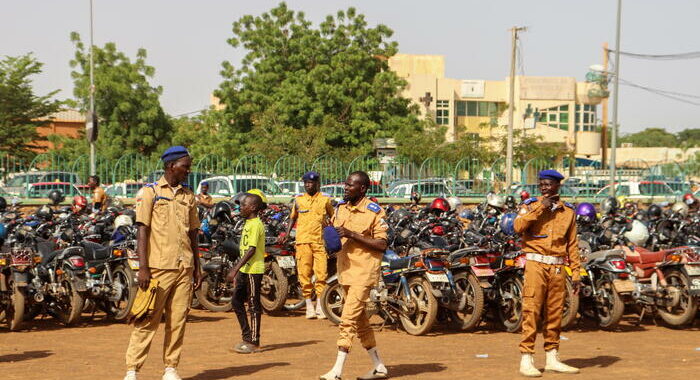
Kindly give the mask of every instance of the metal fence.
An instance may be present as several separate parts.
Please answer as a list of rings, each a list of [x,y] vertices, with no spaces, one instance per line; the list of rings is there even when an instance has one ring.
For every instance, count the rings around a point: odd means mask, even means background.
[[[509,189],[505,189],[505,161],[501,158],[491,162],[483,162],[473,157],[464,157],[455,161],[447,161],[438,157],[431,157],[421,162],[414,162],[404,157],[381,159],[374,156],[340,157],[325,155],[310,161],[294,156],[283,156],[271,161],[262,156],[246,156],[235,159],[214,155],[207,155],[195,160],[188,182],[197,191],[202,181],[208,180],[212,195],[228,196],[254,188],[261,188],[271,195],[290,195],[304,191],[300,182],[303,173],[310,170],[320,172],[323,191],[333,196],[342,196],[344,179],[349,173],[361,170],[369,173],[373,183],[369,191],[372,196],[408,199],[414,191],[425,197],[452,195],[463,197],[481,197],[491,191],[517,195],[524,190],[533,195],[537,195],[537,172],[553,167],[568,176],[561,195],[576,198],[599,198],[609,195],[610,173],[593,163],[583,166],[578,162],[570,167],[567,159],[559,160],[534,159],[524,162],[515,162],[514,183]],[[70,161],[55,153],[38,154],[31,162],[0,153],[0,192],[21,197],[43,197],[51,189],[58,188],[68,195],[84,192],[89,170],[89,160],[86,155]],[[652,165],[641,159],[620,163],[616,177],[616,193],[624,197],[660,201],[677,199],[680,194],[692,191],[694,183],[700,180],[700,160]],[[156,181],[163,174],[162,163],[136,154],[127,154],[113,161],[97,155],[97,174],[110,195],[131,196],[144,183]]]

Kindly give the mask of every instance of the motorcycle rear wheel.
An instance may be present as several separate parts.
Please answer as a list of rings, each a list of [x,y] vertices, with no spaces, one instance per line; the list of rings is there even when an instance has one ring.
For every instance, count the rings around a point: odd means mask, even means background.
[[[409,292],[411,299],[405,299],[404,292],[401,292],[402,301],[408,304],[413,303],[416,307],[415,313],[410,314],[400,313],[400,320],[403,327],[409,335],[423,335],[429,332],[432,328],[436,320],[438,308],[438,301],[432,293],[430,283],[422,277],[413,277],[408,282]]]
[[[25,296],[24,291],[14,284],[10,284],[13,290],[11,297],[11,304],[6,308],[5,313],[6,322],[10,331],[17,331],[21,329],[24,320],[25,302]]]
[[[216,290],[217,285],[221,287],[221,284],[216,284],[210,275],[207,275],[202,281],[201,286],[195,292],[196,298],[205,309],[215,312],[226,312],[232,310],[231,296],[225,297],[219,297],[217,298],[213,292]],[[227,293],[232,293],[232,289],[227,289]],[[226,288],[230,288],[231,285],[225,284]]]
[[[110,310],[108,313],[113,320],[120,322],[126,320],[135,299],[137,291],[137,285],[135,279],[135,275],[132,270],[128,267],[121,265],[115,268],[113,272],[113,278],[115,283],[120,283],[122,288],[122,293],[120,299],[117,301],[106,301],[105,304]]]
[[[262,280],[263,284],[261,288],[261,304],[264,311],[270,313],[283,309],[286,302],[288,291],[288,281],[283,270],[279,266],[276,262],[270,260],[266,265]]]
[[[67,326],[75,325],[80,320],[85,301],[84,297],[74,288],[72,283],[68,280],[63,280],[62,285],[67,291],[68,295],[61,298],[58,302],[60,306],[55,312],[56,315],[60,322]]]
[[[450,318],[450,326],[455,329],[463,331],[469,331],[475,329],[481,320],[484,309],[484,294],[479,281],[473,273],[469,272],[461,272],[454,276],[454,282],[460,294],[467,293],[467,301],[465,305],[465,309],[459,311],[453,310],[449,310]]]
[[[573,325],[576,320],[578,313],[580,303],[579,294],[575,295],[574,292],[572,280],[568,277],[566,279],[565,288],[566,292],[563,313],[562,311],[562,316],[561,329],[565,330],[569,328]]]
[[[673,328],[679,328],[687,325],[693,322],[698,308],[698,302],[696,298],[689,294],[689,288],[690,282],[688,277],[678,269],[673,269],[666,272],[665,275],[669,287],[673,286],[677,288],[680,294],[679,306],[670,308],[658,307],[658,313],[667,325]]]

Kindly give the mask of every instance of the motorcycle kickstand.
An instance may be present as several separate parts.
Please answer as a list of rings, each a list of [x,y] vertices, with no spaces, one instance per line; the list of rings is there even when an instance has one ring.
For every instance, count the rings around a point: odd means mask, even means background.
[[[644,316],[646,312],[646,308],[642,308],[642,310],[638,319],[635,323],[635,326],[640,326]]]

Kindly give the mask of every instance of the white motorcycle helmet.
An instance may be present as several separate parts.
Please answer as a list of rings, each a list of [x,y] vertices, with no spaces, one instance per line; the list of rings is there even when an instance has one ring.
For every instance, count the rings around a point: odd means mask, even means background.
[[[505,197],[502,195],[493,193],[489,193],[487,196],[487,204],[493,207],[495,207],[501,209],[505,206]]]
[[[133,223],[132,218],[127,215],[120,215],[115,218],[114,224],[114,228],[117,229],[120,227],[125,226],[129,226],[133,225]]]
[[[455,211],[459,208],[458,207],[462,205],[462,204],[461,200],[458,197],[454,196],[450,196],[452,197],[448,197],[447,200],[450,206],[450,210]]]
[[[637,220],[633,220],[631,229],[623,234],[626,239],[633,244],[639,246],[644,246],[649,237],[649,231],[646,225],[644,225],[641,221]]]
[[[674,203],[671,209],[673,213],[678,214],[685,216],[688,215],[689,211],[689,205],[684,202],[678,202]]]

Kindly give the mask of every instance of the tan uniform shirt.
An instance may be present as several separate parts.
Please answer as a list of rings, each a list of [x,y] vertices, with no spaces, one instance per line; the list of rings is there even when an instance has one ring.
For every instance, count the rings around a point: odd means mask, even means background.
[[[373,286],[378,282],[381,259],[384,252],[372,250],[352,239],[342,238],[342,248],[337,257],[337,266],[340,285],[352,285]],[[375,203],[363,198],[356,206],[346,203],[341,204],[338,208],[333,225],[337,227],[343,227],[357,233],[376,239],[387,239],[388,226],[384,220],[385,214],[384,210]]]
[[[514,222],[514,230],[522,237],[522,250],[527,253],[536,253],[548,256],[563,256],[568,257],[573,280],[578,280],[580,275],[580,259],[578,247],[575,211],[559,200],[554,211],[545,207],[537,200],[531,203],[522,206]]]
[[[213,204],[213,199],[211,195],[209,194],[203,194],[201,193],[196,196],[196,199],[198,203],[203,205],[206,207],[211,207]]]
[[[291,219],[296,219],[296,244],[323,244],[322,229],[322,225],[326,217],[332,217],[334,210],[332,206],[330,197],[324,195],[318,192],[312,197],[307,193],[296,197],[294,206],[292,208],[290,216]]]
[[[136,198],[136,222],[150,227],[150,232],[148,246],[148,263],[150,268],[163,269],[178,269],[180,262],[187,268],[193,267],[193,254],[189,237],[189,231],[199,228],[200,224],[197,211],[194,193],[188,188],[181,185],[172,188],[162,176],[155,184],[147,185],[138,192]]]

